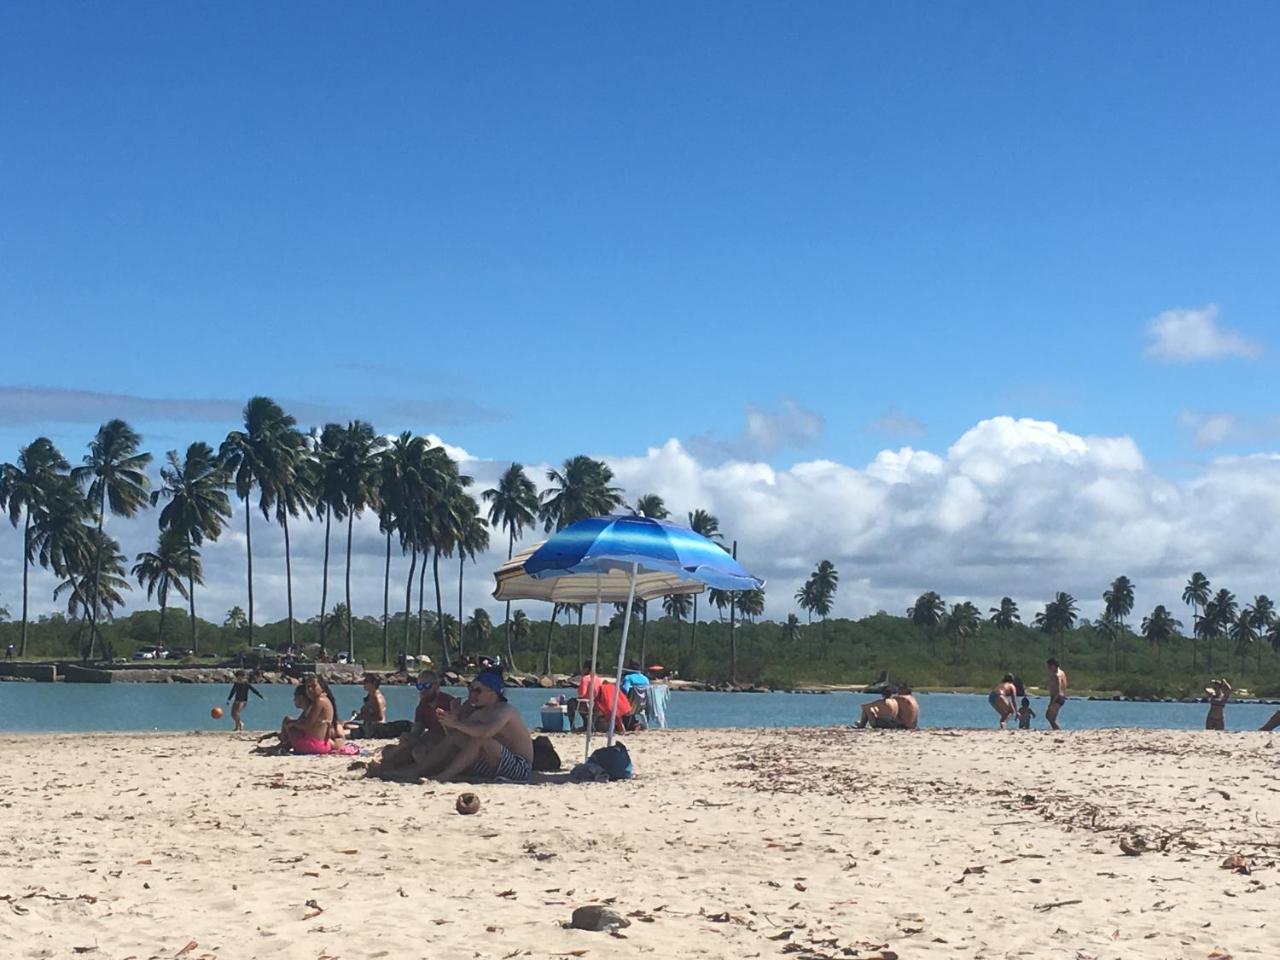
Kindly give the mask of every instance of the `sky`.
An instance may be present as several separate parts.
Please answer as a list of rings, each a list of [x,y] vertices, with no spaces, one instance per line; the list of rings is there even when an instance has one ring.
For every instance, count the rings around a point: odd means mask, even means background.
[[[1242,595],[1280,589],[1276,566],[1263,546],[1280,533],[1280,408],[1273,396],[1279,328],[1280,9],[1261,3],[889,4],[79,4],[5,4],[0,19],[0,461],[43,434],[76,460],[103,419],[125,416],[156,454],[231,430],[247,397],[270,394],[307,425],[362,416],[384,432],[428,432],[461,449],[480,483],[514,459],[538,470],[580,452],[608,459],[631,496],[657,490],[676,511],[710,508],[770,585],[769,616],[784,616],[803,573],[827,557],[843,571],[839,614],[900,609],[925,588],[981,602],[1012,592],[1029,610],[1063,588],[1091,602],[1121,572],[1138,581],[1138,604],[1175,603],[1187,573],[1201,568]],[[211,549],[210,606],[225,610],[243,590],[235,533]],[[0,531],[0,604],[14,609],[21,574],[15,533]],[[154,516],[112,526],[130,554],[154,538]],[[371,571],[356,609],[381,599],[380,571]],[[303,558],[298,589],[310,604],[318,576]],[[265,614],[284,612],[274,584],[259,591]],[[32,604],[51,610],[46,583],[35,580]],[[467,608],[486,601],[478,575]]]

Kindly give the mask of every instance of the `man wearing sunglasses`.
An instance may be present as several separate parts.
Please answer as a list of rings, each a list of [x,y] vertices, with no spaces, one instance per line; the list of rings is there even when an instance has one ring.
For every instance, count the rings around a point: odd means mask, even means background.
[[[415,752],[421,756],[429,752],[444,739],[446,732],[439,719],[440,711],[447,713],[455,709],[458,701],[441,689],[437,674],[431,670],[424,670],[419,675],[415,685],[419,693],[419,700],[415,711],[413,727],[397,743],[384,748],[380,758],[371,763],[367,769],[367,776],[389,779],[415,780],[422,775],[415,764]]]
[[[470,780],[528,783],[531,777],[533,753],[531,736],[519,712],[505,698],[503,676],[496,672],[482,672],[470,684],[467,702],[470,712],[440,713],[441,723],[449,733],[448,742],[456,748],[456,753],[435,779],[443,781],[463,779]]]

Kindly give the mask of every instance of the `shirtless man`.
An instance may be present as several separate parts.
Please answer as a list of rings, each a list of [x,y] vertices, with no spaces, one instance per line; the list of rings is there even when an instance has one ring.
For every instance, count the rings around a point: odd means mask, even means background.
[[[439,781],[449,781],[460,779],[490,781],[500,779],[520,783],[528,783],[531,777],[533,753],[531,736],[518,711],[506,701],[502,675],[492,672],[478,674],[470,685],[467,703],[472,709],[465,718],[460,712],[439,713],[441,724],[450,734],[448,740],[456,745],[456,751],[447,766],[436,777]]]
[[[901,704],[897,696],[891,693],[889,688],[885,688],[881,695],[881,699],[864,703],[861,709],[861,716],[858,722],[854,725],[856,729],[862,729],[869,726],[876,729],[904,729],[899,717]],[[910,702],[914,705],[914,699],[907,692]]]
[[[1015,679],[1011,674],[1005,674],[1002,678],[1001,682],[992,689],[988,696],[989,704],[997,711],[999,718],[999,729],[1006,730],[1006,722],[1017,714],[1017,697],[1019,693]]]
[[[403,780],[414,782],[427,771],[417,769],[414,763],[415,755],[425,756],[445,738],[445,731],[439,718],[439,712],[450,713],[457,705],[456,699],[442,690],[436,673],[430,669],[421,672],[415,685],[419,693],[419,700],[411,730],[396,743],[383,748],[379,759],[371,763],[367,769],[367,776]]]
[[[900,684],[893,699],[897,706],[898,729],[914,730],[918,728],[919,710],[919,705],[913,694],[909,685],[905,682]]]
[[[1054,657],[1047,660],[1049,705],[1046,711],[1045,718],[1053,730],[1061,730],[1056,718],[1061,708],[1066,702],[1066,695],[1068,688],[1068,678]]]

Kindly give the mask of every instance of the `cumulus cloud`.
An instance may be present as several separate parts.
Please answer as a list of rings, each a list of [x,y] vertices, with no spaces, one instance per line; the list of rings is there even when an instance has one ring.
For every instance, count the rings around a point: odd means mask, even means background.
[[[1167,362],[1186,362],[1224,357],[1253,357],[1261,352],[1261,347],[1236,331],[1220,326],[1218,322],[1219,309],[1215,304],[1209,304],[1202,308],[1185,308],[1166,310],[1148,323],[1149,342],[1145,350],[1146,357]]]
[[[727,440],[704,434],[688,439],[689,448],[705,459],[731,460],[742,459],[767,458],[781,451],[810,446],[822,437],[825,426],[824,418],[820,413],[806,408],[785,397],[774,411],[752,406],[747,406],[743,431],[735,438]]]
[[[1209,413],[1184,409],[1179,415],[1179,424],[1190,433],[1196,446],[1202,449],[1231,444],[1272,442],[1280,438],[1280,417],[1266,417],[1244,416],[1225,412]]]
[[[969,598],[985,610],[1007,594],[1019,601],[1027,620],[1059,589],[1074,594],[1086,615],[1097,616],[1108,581],[1123,573],[1136,581],[1139,611],[1161,602],[1178,608],[1183,582],[1196,569],[1243,597],[1277,590],[1270,551],[1280,534],[1280,454],[1216,458],[1190,478],[1173,480],[1154,471],[1131,438],[1077,435],[1051,422],[997,417],[979,422],[944,449],[887,448],[861,466],[817,459],[778,469],[760,460],[707,461],[677,438],[637,455],[606,456],[629,500],[649,491],[661,494],[677,517],[699,507],[715,513],[749,569],[767,579],[767,615],[779,619],[794,610],[792,595],[820,559],[831,559],[842,574],[835,615],[862,616],[881,608],[899,614],[924,590],[937,590],[951,602]],[[215,620],[245,599],[243,516],[238,513],[222,539],[204,550],[208,587],[197,595],[198,608]],[[372,515],[355,523],[352,589],[356,615],[381,614],[385,542]],[[255,577],[259,617],[275,619],[284,615],[284,563],[281,531],[254,515]],[[292,524],[295,608],[302,620],[319,612],[324,527],[317,522]],[[463,608],[487,606],[496,617],[491,572],[506,555],[505,539],[495,533],[490,550],[467,568]],[[6,524],[0,532],[0,602],[14,612],[21,585],[20,536]],[[133,521],[107,521],[129,556],[150,546],[155,536],[154,510]],[[492,485],[507,463],[476,457],[454,446],[477,491]],[[342,598],[345,531],[334,531],[328,602]],[[392,566],[392,608],[403,607],[408,561],[395,549]],[[51,611],[52,578],[42,572],[32,578],[33,609]],[[442,572],[448,609],[457,611],[457,564],[449,560]],[[529,473],[541,487],[546,465],[529,465]],[[527,604],[531,616],[546,616],[545,604]],[[542,538],[530,530],[526,543]]]

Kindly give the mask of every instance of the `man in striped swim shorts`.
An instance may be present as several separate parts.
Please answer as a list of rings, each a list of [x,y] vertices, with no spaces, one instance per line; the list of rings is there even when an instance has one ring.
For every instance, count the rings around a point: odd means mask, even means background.
[[[531,736],[519,713],[505,698],[503,677],[494,671],[480,673],[469,686],[467,704],[471,709],[465,719],[458,713],[440,713],[440,723],[458,742],[457,754],[436,779],[447,781],[460,779],[528,783],[531,777],[533,752]]]

